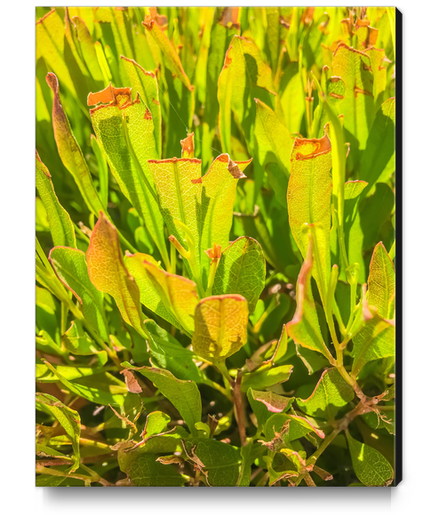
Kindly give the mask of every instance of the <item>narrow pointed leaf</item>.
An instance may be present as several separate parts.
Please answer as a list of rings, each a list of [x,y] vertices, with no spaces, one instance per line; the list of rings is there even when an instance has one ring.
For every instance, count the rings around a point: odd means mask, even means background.
[[[156,387],[174,406],[179,412],[192,434],[197,435],[197,431],[195,427],[196,422],[201,422],[202,410],[201,396],[195,382],[189,380],[187,381],[177,379],[171,372],[153,367],[134,367],[125,361],[122,366],[138,371],[152,382]]]
[[[110,294],[114,298],[124,320],[136,330],[139,334],[143,335],[140,301],[140,293],[135,281],[124,265],[117,231],[101,211],[100,217],[93,230],[87,254],[87,261],[89,278],[95,287],[101,292]]]
[[[36,186],[41,200],[46,212],[46,215],[54,245],[67,245],[72,247],[76,247],[76,241],[73,223],[68,213],[61,205],[55,193],[50,173],[47,168],[41,160],[36,151]]]
[[[240,295],[221,295],[204,298],[200,301],[196,308],[195,317],[195,330],[192,342],[194,352],[199,356],[205,359],[213,362],[223,360],[241,349],[247,342],[247,327],[249,310],[246,299]]]
[[[72,21],[75,26],[77,38],[84,61],[94,81],[101,83],[104,81],[103,73],[98,60],[94,43],[90,32],[84,20],[78,16],[72,17]]]
[[[254,98],[258,98],[269,103],[274,94],[274,89],[271,70],[261,57],[257,46],[252,42],[238,36],[234,36],[230,46],[226,53],[224,65],[218,81],[218,98],[220,106],[220,115],[219,119],[222,147],[225,152],[231,153],[231,115],[233,111],[237,117],[242,129],[246,134],[246,139],[251,142],[251,128],[255,118],[255,105]]]
[[[126,73],[129,80],[129,83],[132,88],[132,97],[136,97],[137,92],[144,101],[146,105],[150,110],[153,118],[155,139],[157,152],[157,157],[161,158],[161,111],[159,97],[159,88],[156,76],[151,72],[145,70],[135,61],[121,55],[121,63],[124,67]]]
[[[91,212],[96,215],[103,207],[92,181],[91,175],[81,149],[72,131],[66,114],[60,102],[59,91],[59,84],[56,75],[52,73],[48,73],[46,80],[54,95],[52,116],[55,140],[60,157],[64,165],[74,178],[84,200]]]
[[[295,139],[292,154],[291,172],[287,194],[289,221],[292,234],[305,260],[307,254],[308,242],[308,235],[304,228],[304,224],[313,224],[315,228],[314,263],[313,275],[318,285],[320,294],[324,303],[328,288],[331,268],[330,253],[330,241],[332,182],[330,172],[332,164],[331,155],[331,142],[326,134],[320,139]]]
[[[391,465],[381,453],[375,449],[367,445],[356,440],[347,431],[347,437],[348,445],[353,464],[353,468],[359,480],[366,486],[387,486],[393,481],[393,471]]]
[[[108,341],[108,330],[104,310],[102,293],[96,289],[90,280],[84,252],[79,250],[60,246],[52,249],[49,255],[49,259],[59,279],[75,296],[81,304],[84,316],[87,320],[98,332],[104,341]]]
[[[100,350],[96,347],[93,341],[84,330],[80,321],[76,320],[72,322],[70,327],[61,338],[61,341],[69,352],[76,355],[92,355],[96,356],[101,366],[102,366],[107,362],[108,356],[106,351]]]
[[[223,251],[215,276],[213,290],[214,295],[231,294],[237,294],[241,295],[247,299],[250,313],[254,312],[256,304],[265,285],[265,261],[262,249],[258,242],[252,238],[244,236],[237,239]]]
[[[150,20],[148,23],[144,22],[146,30],[158,45],[165,58],[164,63],[174,76],[179,78],[186,88],[193,92],[193,87],[191,84],[189,79],[184,71],[182,64],[179,57],[171,43],[160,27],[154,20]]]
[[[311,288],[311,272],[313,264],[312,249],[313,251],[312,239],[310,238],[307,256],[301,268],[297,283],[296,301],[297,305],[294,317],[291,321],[286,324],[286,328],[288,335],[292,337],[296,344],[321,353],[331,361],[332,357],[324,342],[321,332],[319,322]]]

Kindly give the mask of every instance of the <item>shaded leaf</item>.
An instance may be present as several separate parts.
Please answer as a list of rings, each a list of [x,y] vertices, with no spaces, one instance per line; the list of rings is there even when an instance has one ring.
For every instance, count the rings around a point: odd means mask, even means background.
[[[174,465],[164,465],[157,460],[157,454],[142,454],[133,459],[127,469],[128,475],[134,486],[183,486],[186,480],[177,470]]]
[[[387,486],[393,481],[393,471],[391,466],[384,456],[375,449],[356,440],[350,436],[349,432],[346,432],[349,449],[353,464],[354,470],[359,480],[366,486]]]
[[[247,391],[247,396],[253,411],[257,419],[259,427],[262,430],[267,420],[275,413],[284,413],[289,410],[295,398],[291,398],[280,395],[270,391],[260,391],[249,388]]]
[[[241,385],[241,390],[245,392],[250,388],[254,388],[258,389],[267,388],[286,381],[289,379],[293,369],[293,365],[272,366],[272,363],[267,365],[264,365],[255,371],[243,375]]]

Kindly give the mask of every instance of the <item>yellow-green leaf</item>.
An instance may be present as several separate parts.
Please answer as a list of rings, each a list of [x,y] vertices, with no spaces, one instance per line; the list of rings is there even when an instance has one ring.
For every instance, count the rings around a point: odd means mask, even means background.
[[[54,134],[59,154],[64,165],[72,175],[81,193],[83,198],[91,212],[97,216],[98,212],[103,209],[103,207],[96,190],[93,184],[89,170],[81,149],[72,131],[66,114],[60,102],[59,91],[59,84],[56,75],[52,73],[48,73],[46,80],[54,95],[52,116],[53,122]]]
[[[242,348],[247,343],[247,327],[249,311],[246,299],[240,295],[221,295],[204,298],[200,301],[196,308],[195,317],[195,331],[192,342],[194,352],[199,356],[205,359],[213,362],[222,361]]]
[[[297,283],[296,296],[297,307],[293,319],[286,324],[286,330],[289,336],[292,337],[296,344],[321,353],[332,362],[332,357],[324,342],[321,332],[317,313],[313,297],[311,286],[311,272],[313,265],[313,243],[310,235],[308,250],[306,258],[301,268]]]
[[[287,194],[287,199],[289,218],[289,222],[293,236],[304,258],[307,254],[309,238],[303,224],[314,225],[314,264],[313,275],[316,279],[323,302],[325,302],[328,289],[331,268],[330,249],[331,208],[332,182],[330,173],[332,164],[331,153],[331,144],[328,136],[324,135],[321,139],[295,139],[292,152],[291,174]]]
[[[368,304],[376,309],[378,314],[383,318],[391,319],[394,315],[393,311],[394,307],[395,287],[395,272],[393,263],[386,250],[382,242],[376,244],[370,264],[370,270],[368,280]]]
[[[76,243],[74,227],[68,212],[62,207],[55,193],[50,173],[47,168],[41,160],[36,151],[36,186],[41,200],[46,212],[46,215],[54,245],[66,245],[72,247],[76,247]]]
[[[100,217],[93,230],[87,254],[88,271],[91,282],[99,291],[110,294],[115,300],[124,320],[140,334],[144,334],[141,314],[139,289],[134,279],[129,273],[123,262],[117,230],[101,211]]]

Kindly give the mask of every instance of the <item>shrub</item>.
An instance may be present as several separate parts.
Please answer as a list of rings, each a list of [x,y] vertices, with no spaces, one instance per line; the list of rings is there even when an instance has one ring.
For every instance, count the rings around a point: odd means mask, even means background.
[[[394,8],[159,8],[37,8],[36,141],[36,277],[37,485],[233,486],[294,485],[389,485],[393,481],[395,385],[394,281],[395,236],[394,232],[395,14]]]

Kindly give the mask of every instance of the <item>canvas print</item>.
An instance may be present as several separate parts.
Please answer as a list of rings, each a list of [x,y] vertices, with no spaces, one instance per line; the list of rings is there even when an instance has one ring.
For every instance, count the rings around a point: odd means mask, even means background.
[[[395,166],[400,150],[395,131],[399,15],[394,7],[98,7],[36,7],[36,459],[36,485],[69,487],[184,486],[265,486],[270,487],[395,486],[401,477],[399,445],[399,355],[395,335],[395,182]]]

